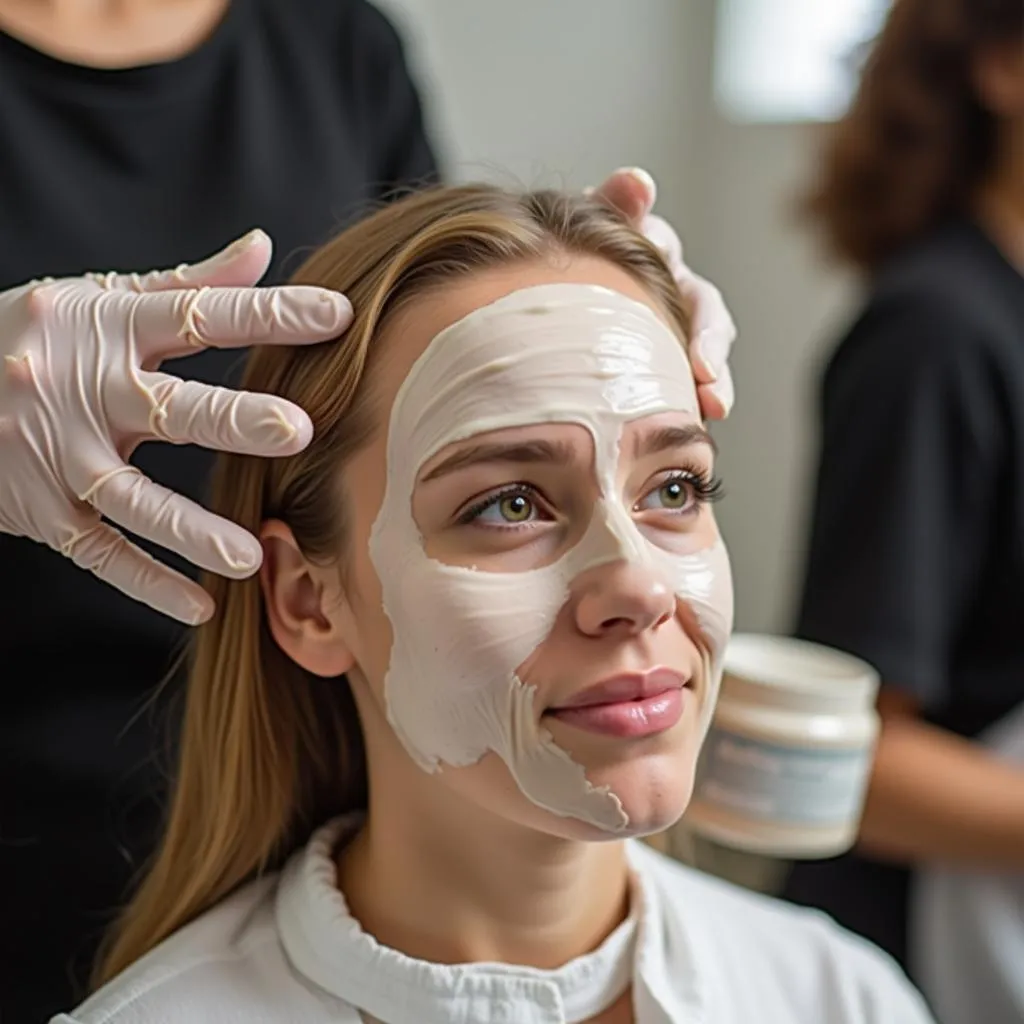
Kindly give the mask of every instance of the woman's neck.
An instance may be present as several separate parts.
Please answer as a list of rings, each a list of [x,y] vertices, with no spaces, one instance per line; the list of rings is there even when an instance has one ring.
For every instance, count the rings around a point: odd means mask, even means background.
[[[628,914],[628,867],[622,842],[590,843],[558,839],[516,826],[462,800],[447,815],[435,806],[413,812],[414,798],[386,802],[391,808],[371,806],[365,829],[339,856],[338,881],[354,916],[377,941],[415,958],[441,963],[500,962],[554,969],[596,948]]]

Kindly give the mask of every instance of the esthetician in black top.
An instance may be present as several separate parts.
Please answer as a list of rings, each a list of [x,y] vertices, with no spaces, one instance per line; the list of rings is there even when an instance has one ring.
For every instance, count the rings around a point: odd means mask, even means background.
[[[801,636],[853,652],[874,664],[882,675],[882,732],[858,849],[847,857],[796,867],[787,886],[790,899],[820,907],[906,961],[908,891],[914,867],[947,862],[971,871],[1024,870],[1024,773],[999,763],[978,742],[981,733],[1024,701],[1024,10],[1024,0],[897,0],[869,59],[854,104],[829,143],[809,209],[837,256],[867,275],[867,300],[827,365],[821,401],[822,446],[798,632]]]
[[[104,16],[94,4],[28,5],[1,0],[0,22],[0,290],[39,277],[170,266],[204,257],[258,225],[273,238],[276,254],[266,282],[280,283],[309,250],[394,187],[412,185],[435,176],[435,164],[397,35],[382,15],[361,0],[180,0],[174,4],[132,3]],[[0,534],[0,1019],[6,1024],[37,1022],[77,1000],[96,942],[148,850],[162,778],[155,762],[165,747],[162,717],[144,706],[186,632],[179,624],[120,593],[41,544]],[[199,499],[213,455],[199,447],[145,444],[131,460],[155,480]],[[234,381],[243,356],[236,350],[211,350],[163,367],[173,374],[223,385]],[[160,557],[187,571],[185,562],[163,552]]]

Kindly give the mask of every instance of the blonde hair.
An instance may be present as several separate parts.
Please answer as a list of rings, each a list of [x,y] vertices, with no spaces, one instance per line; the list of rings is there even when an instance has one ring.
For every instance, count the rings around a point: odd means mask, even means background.
[[[480,185],[431,189],[403,198],[350,228],[314,254],[296,274],[293,282],[330,287],[349,295],[355,310],[355,321],[340,339],[312,347],[266,347],[252,352],[243,387],[284,396],[306,409],[316,427],[313,441],[302,454],[279,460],[222,454],[214,476],[213,510],[256,533],[269,517],[284,520],[307,557],[329,563],[341,554],[346,525],[336,486],[340,467],[370,438],[374,423],[364,380],[383,326],[397,307],[424,292],[488,267],[576,254],[602,258],[631,274],[658,302],[685,338],[688,322],[674,281],[658,252],[617,213],[597,201],[549,191],[522,193]],[[175,786],[162,841],[135,894],[111,934],[95,980],[106,981],[247,880],[279,865],[318,825],[339,814],[365,807],[366,783],[361,730],[351,693],[343,680],[322,680],[301,669],[277,647],[269,631],[258,577],[234,581],[210,574],[203,582],[216,602],[215,616],[198,630],[192,650]]]

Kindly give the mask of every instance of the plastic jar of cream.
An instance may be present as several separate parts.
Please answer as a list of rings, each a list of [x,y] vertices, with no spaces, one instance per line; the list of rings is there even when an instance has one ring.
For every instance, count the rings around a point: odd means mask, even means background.
[[[693,800],[682,822],[696,833],[725,846],[760,855],[791,859],[831,857],[852,847],[858,829],[879,726],[875,703],[879,680],[874,668],[857,658],[823,646],[784,637],[739,634],[732,637],[725,656],[723,678],[715,715],[698,763]]]

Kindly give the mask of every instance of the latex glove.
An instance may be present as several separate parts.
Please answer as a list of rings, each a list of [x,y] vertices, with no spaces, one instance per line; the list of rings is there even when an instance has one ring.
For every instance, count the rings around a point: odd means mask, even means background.
[[[179,554],[204,569],[239,579],[254,573],[262,561],[261,545],[250,533],[145,477],[126,461],[139,443],[152,439],[259,456],[291,455],[303,449],[312,437],[312,424],[303,410],[277,397],[236,392],[160,373],[161,361],[209,346],[229,348],[260,344],[305,344],[333,338],[351,323],[352,307],[344,296],[315,287],[252,288],[269,265],[272,248],[269,236],[257,230],[200,264],[144,274],[109,274],[31,283],[0,294],[0,531],[44,543],[134,598],[186,623],[196,624],[213,614],[212,599],[200,586],[146,554],[100,516]]]
[[[702,414],[708,419],[725,419],[734,403],[734,387],[728,361],[732,345],[736,337],[736,328],[719,289],[692,271],[685,263],[681,240],[673,228],[662,218],[651,213],[656,199],[656,185],[650,173],[638,168],[628,168],[617,171],[592,193],[618,209],[663,253],[677,282],[685,305],[690,315],[693,331],[688,350],[697,385]]]

